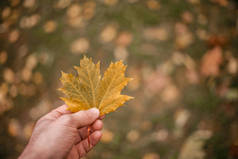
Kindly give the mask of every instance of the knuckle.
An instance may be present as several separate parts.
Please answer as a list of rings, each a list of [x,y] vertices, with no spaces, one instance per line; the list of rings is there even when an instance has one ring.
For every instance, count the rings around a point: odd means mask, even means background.
[[[44,122],[44,117],[39,118],[36,122],[35,125],[38,125],[42,123],[43,120]]]
[[[84,114],[85,116],[86,121],[87,120],[91,120],[93,117],[93,115],[87,111],[86,110]]]
[[[84,116],[85,114],[85,118],[89,119],[91,116],[89,112],[87,111],[85,111]]]
[[[62,122],[66,124],[69,124],[73,122],[73,117],[69,115],[65,115],[61,117]]]

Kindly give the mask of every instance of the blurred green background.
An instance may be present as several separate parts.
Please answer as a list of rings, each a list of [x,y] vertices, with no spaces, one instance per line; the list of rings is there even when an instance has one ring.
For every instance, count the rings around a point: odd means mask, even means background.
[[[238,158],[238,4],[236,0],[81,0],[0,0],[0,158],[13,159],[21,153],[31,134],[35,121],[52,109],[64,103],[58,97],[63,95],[56,90],[61,86],[59,81],[60,71],[71,72],[74,65],[78,65],[81,58],[85,55],[92,58],[95,62],[100,60],[104,71],[111,61],[122,60],[128,65],[127,75],[134,78],[124,92],[136,98],[128,102],[116,111],[106,116],[102,139],[95,149],[88,154],[86,158],[109,159],[233,159]]]

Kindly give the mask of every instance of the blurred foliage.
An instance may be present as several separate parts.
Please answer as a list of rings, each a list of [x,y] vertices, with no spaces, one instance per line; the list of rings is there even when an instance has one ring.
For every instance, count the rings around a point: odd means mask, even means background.
[[[105,69],[111,61],[122,60],[128,65],[128,76],[135,78],[126,91],[135,98],[117,111],[108,115],[104,120],[105,126],[101,143],[94,150],[88,154],[87,158],[120,159],[125,158],[162,159],[232,159],[238,158],[238,29],[238,5],[237,0],[118,0],[90,0],[86,1],[76,0],[1,0],[0,5],[0,124],[0,158],[12,159],[17,157],[22,151],[30,136],[36,120],[52,109],[63,103],[57,98],[61,95],[56,89],[60,87],[59,79],[61,69],[65,72],[72,72],[72,66],[77,65],[84,54],[102,62],[102,68]]]

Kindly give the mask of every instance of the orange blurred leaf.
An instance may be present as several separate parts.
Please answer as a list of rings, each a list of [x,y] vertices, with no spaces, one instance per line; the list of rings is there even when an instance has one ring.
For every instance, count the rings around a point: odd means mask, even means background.
[[[219,67],[222,62],[222,51],[220,47],[216,47],[211,50],[210,50],[203,56],[201,66],[201,74],[205,76],[215,76],[219,75]]]

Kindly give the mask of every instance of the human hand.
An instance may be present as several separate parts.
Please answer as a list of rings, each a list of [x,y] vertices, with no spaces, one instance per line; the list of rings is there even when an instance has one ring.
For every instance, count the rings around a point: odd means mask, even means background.
[[[72,113],[67,110],[67,106],[63,105],[53,110],[38,120],[34,129],[31,137],[29,142],[19,159],[36,159],[34,158],[48,159],[52,158],[57,159],[69,158],[70,159],[77,159],[83,156],[95,146],[99,141],[102,135],[101,131],[103,124],[99,116],[99,110],[95,108],[90,109],[85,111],[80,111],[76,113]],[[88,128],[90,128],[91,132],[88,132]],[[89,140],[87,139],[89,135]]]

